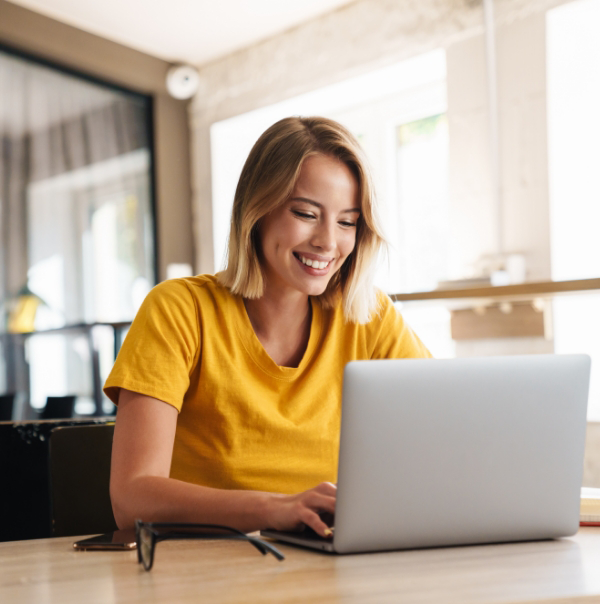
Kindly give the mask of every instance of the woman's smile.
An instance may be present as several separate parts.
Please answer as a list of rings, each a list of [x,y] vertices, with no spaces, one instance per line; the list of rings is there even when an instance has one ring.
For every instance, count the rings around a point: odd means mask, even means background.
[[[294,256],[300,261],[306,270],[310,269],[309,274],[323,275],[327,273],[333,260],[332,258],[327,258],[313,254],[300,252],[293,252]]]

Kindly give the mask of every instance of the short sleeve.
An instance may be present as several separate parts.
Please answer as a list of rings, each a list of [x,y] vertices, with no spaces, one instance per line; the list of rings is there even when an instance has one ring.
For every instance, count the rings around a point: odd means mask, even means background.
[[[411,328],[405,321],[388,296],[382,292],[379,292],[379,311],[377,317],[372,321],[373,327],[373,334],[371,358],[376,359],[409,358],[431,358],[431,353]]]
[[[184,280],[169,280],[158,285],[150,291],[139,310],[133,322],[104,387],[105,394],[116,404],[118,400],[119,389],[123,388],[161,400],[174,406],[180,411],[190,380],[190,373],[197,361],[200,353],[200,337],[197,305]]]

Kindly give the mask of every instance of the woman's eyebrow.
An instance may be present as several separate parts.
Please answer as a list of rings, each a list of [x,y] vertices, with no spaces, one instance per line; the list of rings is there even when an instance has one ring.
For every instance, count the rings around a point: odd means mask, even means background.
[[[298,201],[307,203],[319,208],[322,209],[323,205],[316,201],[303,197],[295,197],[290,199],[290,201]],[[342,210],[342,213],[355,213],[360,214],[361,210],[358,208],[349,208],[351,209]]]

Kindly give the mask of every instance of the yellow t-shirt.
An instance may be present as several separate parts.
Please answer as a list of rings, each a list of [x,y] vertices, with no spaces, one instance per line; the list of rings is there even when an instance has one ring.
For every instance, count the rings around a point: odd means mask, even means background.
[[[323,481],[336,481],[343,369],[348,361],[362,359],[429,357],[429,352],[403,320],[388,297],[382,294],[380,313],[365,325],[345,322],[340,304],[336,309],[323,309],[317,299],[311,298],[313,314],[309,341],[303,359],[297,368],[278,366],[265,351],[252,328],[242,299],[217,283],[215,276],[203,275],[197,277],[171,280],[159,284],[147,296],[130,329],[104,388],[110,399],[116,403],[120,387],[159,399],[176,407],[179,411],[170,477],[217,488],[258,490],[285,493],[301,492]]]

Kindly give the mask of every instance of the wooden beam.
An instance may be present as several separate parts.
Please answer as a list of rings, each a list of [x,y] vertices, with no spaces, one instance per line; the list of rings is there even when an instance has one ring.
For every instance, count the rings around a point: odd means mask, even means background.
[[[600,291],[600,278],[585,279],[564,281],[534,282],[504,286],[491,286],[457,289],[449,289],[400,294],[391,294],[392,301],[398,301],[440,300],[449,299],[474,298],[528,298],[553,294],[581,292],[596,290]]]

